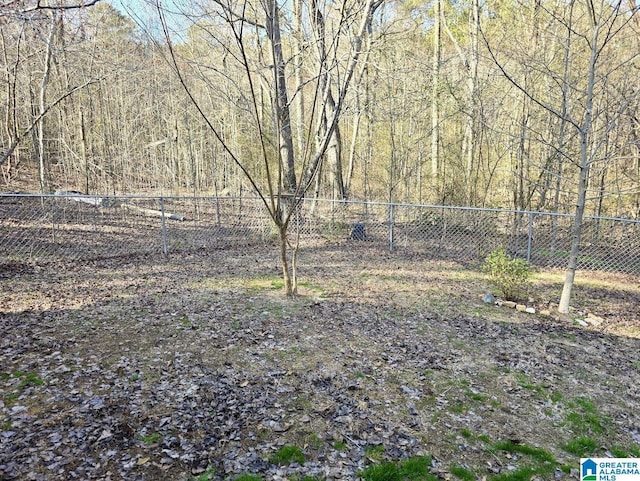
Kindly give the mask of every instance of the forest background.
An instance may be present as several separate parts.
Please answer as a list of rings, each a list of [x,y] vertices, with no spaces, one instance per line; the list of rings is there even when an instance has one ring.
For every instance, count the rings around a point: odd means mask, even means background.
[[[640,20],[634,0],[616,2],[464,0],[362,2],[358,0],[317,1],[295,0],[276,6],[290,126],[293,171],[309,184],[308,196],[573,212],[583,183],[586,214],[640,218],[640,83]],[[6,189],[73,190],[88,193],[149,193],[241,196],[253,189],[245,174],[249,174],[262,189],[271,163],[276,172],[283,146],[278,137],[283,125],[273,112],[281,106],[272,87],[275,57],[264,26],[265,0],[258,2],[180,0],[163,5],[101,2],[82,8],[49,9],[30,2],[10,2],[0,8],[2,81],[1,176]],[[321,154],[316,163],[300,161],[313,149]],[[355,51],[359,56],[348,83],[345,79]],[[362,33],[359,14],[370,16]],[[326,149],[317,148],[327,133]]]

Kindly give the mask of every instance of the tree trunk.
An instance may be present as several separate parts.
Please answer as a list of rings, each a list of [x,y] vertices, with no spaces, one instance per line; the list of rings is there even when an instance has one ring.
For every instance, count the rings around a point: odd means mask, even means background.
[[[294,193],[297,185],[296,178],[292,131],[285,69],[286,65],[283,50],[279,19],[280,11],[276,0],[265,0],[266,26],[267,34],[270,40],[273,62],[275,89],[275,96],[276,126],[278,139],[279,155],[281,160],[279,164],[282,171],[282,187],[286,193]]]
[[[280,249],[280,258],[282,270],[285,293],[286,296],[293,296],[297,294],[297,282],[294,282],[296,278],[295,273],[293,270],[294,264],[289,258],[289,249],[287,237],[288,226],[286,223],[278,226],[279,231]],[[295,252],[293,254],[295,257]]]
[[[440,134],[440,110],[439,105],[440,91],[440,74],[441,52],[441,4],[442,0],[434,0],[434,19],[433,42],[432,75],[431,123],[431,166],[432,186],[437,189],[438,183]]]
[[[303,79],[302,62],[303,64],[303,41],[302,12],[302,0],[292,0],[292,10],[294,25],[293,41],[294,51],[298,53],[298,57],[294,59],[296,107],[296,114],[297,118],[296,127],[296,134],[298,153],[298,158],[304,158],[306,148],[305,113]]]
[[[571,247],[565,280],[558,309],[559,313],[568,314],[580,247],[584,210],[585,210],[589,171],[592,160],[589,151],[590,147],[589,143],[592,127],[594,95],[594,90],[599,48],[598,42],[599,38],[600,25],[593,10],[591,10],[593,22],[593,35],[591,43],[591,50],[586,97],[584,122],[580,132],[580,167],[578,187],[578,197],[574,222]]]
[[[331,82],[329,78],[329,68],[327,64],[327,52],[325,43],[326,31],[325,19],[316,0],[311,2],[313,24],[315,31],[315,42],[317,46],[319,62],[319,75],[318,79],[319,91],[323,94],[322,110],[319,115],[318,132],[317,138],[320,143],[329,130],[329,122],[335,117],[336,103],[333,95]],[[342,141],[339,124],[336,123],[330,134],[329,142],[326,151],[326,156],[329,166],[329,175],[332,193],[332,197],[342,199],[346,196],[342,170]]]
[[[49,34],[46,43],[46,50],[44,62],[44,70],[40,85],[38,101],[38,115],[40,118],[37,129],[38,149],[38,159],[39,177],[41,192],[45,193],[49,190],[48,181],[48,175],[46,161],[45,131],[44,116],[47,110],[46,96],[50,73],[53,53],[53,44],[56,32],[57,21],[56,16],[52,14]]]
[[[572,241],[568,264],[565,276],[565,280],[558,309],[560,313],[568,314],[571,296],[574,283],[580,246],[584,211],[586,202],[587,183],[589,168],[589,162],[583,162],[580,169],[578,189],[579,191],[575,217],[572,235]],[[587,135],[584,131],[581,141],[581,150],[586,149],[587,139]]]

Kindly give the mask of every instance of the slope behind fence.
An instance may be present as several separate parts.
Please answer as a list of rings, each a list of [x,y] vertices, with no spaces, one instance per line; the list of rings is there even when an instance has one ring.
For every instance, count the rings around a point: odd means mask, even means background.
[[[22,261],[83,260],[150,253],[179,253],[197,250],[270,243],[276,239],[276,232],[262,203],[256,198],[92,196],[75,194],[55,195],[22,195],[0,194],[0,253],[3,262]],[[491,250],[504,246],[512,255],[524,258],[541,267],[566,267],[571,241],[572,216],[550,213],[419,205],[305,200],[297,210],[291,225],[291,234],[299,233],[302,247],[338,242],[346,249],[355,249],[364,244],[447,259],[480,262]],[[584,224],[579,268],[640,274],[640,221],[605,217],[586,217]]]

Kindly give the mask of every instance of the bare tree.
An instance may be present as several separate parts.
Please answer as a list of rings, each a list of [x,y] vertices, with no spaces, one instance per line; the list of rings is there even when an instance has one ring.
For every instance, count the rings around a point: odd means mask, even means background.
[[[560,89],[562,102],[559,108],[528,88],[505,67],[505,62],[498,59],[485,35],[484,39],[490,54],[506,79],[534,103],[558,119],[561,126],[573,129],[578,140],[578,158],[574,160],[563,129],[556,147],[558,154],[572,162],[578,168],[577,196],[566,275],[558,310],[562,313],[568,313],[578,262],[590,172],[595,163],[604,160],[611,160],[613,153],[605,148],[610,131],[616,127],[618,120],[638,94],[634,92],[628,92],[611,105],[604,94],[608,82],[613,80],[613,74],[638,57],[638,51],[632,50],[611,54],[616,38],[623,35],[627,26],[637,14],[638,6],[626,9],[621,0],[613,3],[602,0],[598,3],[588,2],[581,11],[583,15],[580,22],[572,18],[578,5],[572,0],[569,10],[570,18],[552,16],[552,20],[567,27],[568,35],[562,73],[554,73],[551,66],[546,73]],[[584,78],[585,82],[581,85],[577,80],[573,85],[568,78],[569,74],[575,74],[575,78]],[[582,62],[581,56],[586,57],[586,62]]]
[[[207,110],[193,87],[194,64],[201,59],[190,59],[180,55],[179,50],[173,43],[162,4],[157,2],[156,7],[164,29],[168,59],[192,103],[226,153],[240,169],[256,194],[261,198],[278,232],[281,263],[286,295],[297,293],[296,263],[297,243],[289,237],[289,226],[301,199],[312,184],[326,154],[335,138],[336,127],[342,114],[346,95],[350,87],[374,13],[383,0],[367,0],[354,5],[354,9],[335,8],[344,17],[345,27],[333,33],[349,41],[348,60],[341,65],[320,62],[313,84],[315,89],[310,111],[320,112],[321,127],[308,126],[308,130],[322,132],[314,152],[299,152],[296,159],[294,148],[290,103],[288,58],[296,58],[297,52],[286,54],[281,25],[284,9],[274,0],[264,0],[256,4],[217,1],[205,12],[208,22],[196,21],[192,28],[202,29],[224,57],[244,73],[243,85],[236,85],[239,98],[238,108],[245,109],[252,120],[255,138],[260,146],[261,168],[255,169],[242,151],[234,148],[223,135],[214,118],[219,112]],[[340,69],[340,82],[334,96],[330,95],[326,76],[336,69]],[[229,66],[223,71],[217,69],[218,79],[227,81]],[[201,78],[202,85],[211,85],[209,78]],[[271,115],[265,116],[265,99]],[[319,13],[311,7],[309,14],[313,16]],[[208,72],[216,71],[216,67],[208,65]],[[309,122],[318,117],[311,114]]]
[[[45,191],[46,183],[45,147],[44,143],[45,133],[45,119],[52,110],[70,96],[99,80],[93,79],[69,86],[65,91],[58,94],[53,101],[49,101],[48,89],[50,81],[51,69],[55,53],[55,40],[61,20],[61,12],[67,10],[76,10],[96,4],[99,0],[75,3],[53,2],[49,3],[38,0],[29,2],[19,1],[11,1],[0,4],[0,24],[13,26],[19,32],[14,37],[17,41],[12,52],[14,58],[10,59],[9,49],[6,43],[4,30],[2,36],[4,62],[6,66],[6,98],[5,127],[8,137],[8,144],[0,154],[0,165],[4,164],[14,153],[17,147],[30,135],[34,136],[39,168],[39,178],[41,189]],[[36,96],[32,100],[32,116],[26,127],[20,128],[17,98],[19,67],[23,61],[22,46],[28,25],[31,30],[33,37],[44,44],[41,74]]]

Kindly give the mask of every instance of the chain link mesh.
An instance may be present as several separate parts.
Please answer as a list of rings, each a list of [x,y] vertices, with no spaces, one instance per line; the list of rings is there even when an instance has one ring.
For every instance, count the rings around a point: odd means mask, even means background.
[[[1,194],[0,199],[0,250],[3,262],[21,261],[84,260],[151,253],[177,253],[205,249],[218,249],[233,246],[247,246],[275,242],[278,234],[262,201],[253,198],[199,197],[99,197],[71,194],[50,196]],[[571,243],[573,216],[549,213],[399,204],[306,200],[297,206],[290,224],[290,235],[299,234],[301,247],[330,243],[339,243],[354,250],[361,243],[438,258],[480,263],[493,249],[504,246],[511,255],[526,259],[540,267],[566,267]],[[578,268],[640,274],[640,221],[600,217],[585,217]]]

